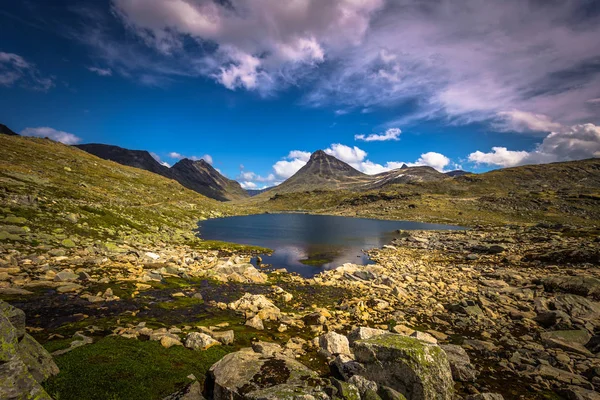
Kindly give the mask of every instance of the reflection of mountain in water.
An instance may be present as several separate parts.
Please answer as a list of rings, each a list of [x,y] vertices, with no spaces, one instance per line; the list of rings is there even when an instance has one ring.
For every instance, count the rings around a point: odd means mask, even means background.
[[[366,264],[371,262],[362,251],[385,245],[393,239],[397,230],[450,229],[460,229],[460,227],[399,221],[387,221],[333,216],[298,214],[263,214],[207,220],[200,223],[200,236],[205,239],[225,241],[266,247],[274,250],[273,254],[262,256],[263,264],[268,264],[274,268],[285,268],[291,272],[296,272],[305,277],[310,277],[322,271],[335,268],[345,263]]]

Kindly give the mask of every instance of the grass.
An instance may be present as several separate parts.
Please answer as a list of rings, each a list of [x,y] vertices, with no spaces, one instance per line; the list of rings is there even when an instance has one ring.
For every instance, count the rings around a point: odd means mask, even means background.
[[[210,366],[232,350],[225,346],[216,346],[204,351],[194,351],[178,346],[167,349],[153,341],[141,341],[116,337],[107,337],[91,345],[83,346],[56,358],[57,363],[61,372],[56,376],[48,380],[44,385],[47,392],[57,400],[146,400],[161,399],[190,382],[187,376],[192,373],[202,382]]]

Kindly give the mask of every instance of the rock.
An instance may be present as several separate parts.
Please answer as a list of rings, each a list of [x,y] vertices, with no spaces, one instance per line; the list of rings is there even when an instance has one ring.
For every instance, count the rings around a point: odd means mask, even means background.
[[[467,396],[465,400],[504,400],[503,396],[501,394],[493,393],[479,393],[479,394]]]
[[[33,337],[26,333],[17,346],[17,353],[20,358],[25,364],[36,381],[42,382],[50,377],[59,373],[59,370],[51,355],[47,352],[43,346],[36,341]]]
[[[377,383],[374,382],[367,379],[362,376],[358,375],[354,375],[347,381],[354,385],[359,391],[362,397],[364,397],[365,393],[369,391],[377,392],[378,387]]]
[[[245,325],[253,328],[259,330],[264,330],[264,325],[262,319],[257,315],[254,316],[246,321]]]
[[[410,335],[410,336],[427,343],[433,344],[437,344],[437,339],[431,335],[425,332],[415,331]]]
[[[166,348],[169,348],[176,345],[177,346],[183,346],[182,342],[174,335],[168,334],[163,336],[162,336],[160,340],[161,345]]]
[[[550,276],[542,279],[542,283],[546,291],[553,292],[564,292],[578,295],[591,297],[600,300],[600,279],[589,276]]]
[[[321,349],[326,356],[333,356],[342,354],[347,355],[351,354],[349,346],[349,342],[346,336],[339,334],[335,332],[329,332],[324,334],[319,337],[319,345]]]
[[[66,248],[72,248],[76,247],[76,246],[75,242],[71,239],[65,239],[61,241],[61,245]]]
[[[152,252],[147,252],[146,251],[145,256],[155,261],[159,259],[161,257],[157,254]]]
[[[60,286],[56,288],[57,293],[62,293],[77,292],[85,288],[81,285],[73,283],[67,283],[65,284]]]
[[[0,300],[0,314],[4,315],[16,330],[17,339],[21,339],[25,334],[26,320],[25,313],[21,310],[5,302]]]
[[[198,381],[195,381],[185,386],[183,389],[182,389],[164,398],[163,400],[205,400],[202,393],[202,387]]]
[[[541,332],[540,336],[544,344],[549,347],[560,348],[567,351],[589,356],[593,355],[584,345],[590,341],[591,337],[587,330],[564,330],[560,331]]]
[[[42,387],[41,383],[50,376],[59,373],[58,368],[49,353],[29,335],[23,332],[24,324],[23,316],[18,310],[0,300],[0,399],[23,399],[52,400]],[[17,328],[12,324],[11,320],[16,322]]]
[[[576,386],[569,386],[569,387],[560,391],[560,395],[561,394],[568,400],[600,400],[600,394],[599,392],[586,389]]]
[[[342,377],[346,380],[350,379],[352,376],[360,374],[364,370],[363,366],[352,358],[348,356],[344,355],[338,355],[333,362],[333,365],[337,370]]]
[[[185,340],[185,347],[195,350],[206,350],[211,347],[217,345],[221,344],[219,341],[215,340],[210,336],[204,333],[193,332],[188,334]]]
[[[234,340],[234,331],[232,330],[229,330],[225,331],[215,331],[211,333],[212,337],[220,342],[225,345],[233,344]]]
[[[350,383],[337,380],[338,379],[332,379],[332,383],[337,390],[337,396],[344,400],[360,400],[361,396],[359,391],[357,387]]]
[[[468,382],[473,382],[477,379],[478,372],[471,363],[468,355],[462,347],[455,345],[448,344],[439,346],[446,352],[451,369],[453,378],[455,381]]]
[[[581,296],[569,294],[556,296],[551,302],[555,309],[562,311],[575,318],[597,322],[600,317],[600,303],[588,300],[587,298]]]
[[[368,339],[372,337],[380,335],[390,333],[384,330],[365,327],[358,327],[351,331],[348,335],[348,339],[351,345],[358,340]]]
[[[78,275],[73,272],[72,270],[68,269],[67,269],[57,273],[54,278],[55,281],[60,282],[69,282],[74,281],[78,279]]]
[[[265,400],[286,399],[330,399],[323,391],[323,385],[317,374],[295,360],[280,355],[272,356],[266,356],[255,352],[250,349],[244,349],[228,354],[210,368],[207,383],[207,394],[215,400],[244,399],[261,399]]]
[[[364,365],[364,370],[360,375],[381,385],[388,386],[400,392],[409,400],[420,400],[431,399],[450,400],[453,396],[453,385],[451,369],[446,354],[439,346],[428,344],[417,339],[400,335],[388,333],[367,339],[359,340],[354,343],[355,360]]]
[[[583,377],[576,374],[553,367],[549,365],[541,364],[531,374],[535,376],[535,375],[540,376],[546,379],[549,379],[568,384],[572,384],[585,387],[593,390],[593,386]]]
[[[379,389],[378,393],[382,400],[406,400],[406,397],[402,394],[391,388],[387,386],[383,386]]]
[[[279,354],[283,351],[282,347],[278,344],[270,342],[259,341],[252,344],[252,348],[254,352],[267,356],[274,356],[275,354]]]

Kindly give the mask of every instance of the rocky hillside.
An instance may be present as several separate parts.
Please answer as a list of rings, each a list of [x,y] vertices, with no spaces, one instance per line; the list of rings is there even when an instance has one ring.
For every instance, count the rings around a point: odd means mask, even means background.
[[[469,174],[451,178],[394,183],[372,190],[361,192],[350,190],[314,190],[302,193],[266,193],[256,198],[262,200],[261,207],[270,211],[295,210],[381,218],[392,218],[436,222],[449,222],[471,226],[481,223],[503,224],[508,223],[522,223],[555,222],[585,224],[600,222],[600,159],[585,160],[550,164],[525,166],[493,171],[482,174]]]
[[[194,161],[187,159],[183,159],[174,165],[170,170],[176,180],[186,187],[197,192],[221,201],[233,200],[245,198],[249,196],[237,181],[231,180],[225,177],[207,162],[203,160]]]
[[[181,160],[171,168],[162,165],[153,158],[149,152],[141,150],[131,150],[112,145],[100,144],[83,144],[76,147],[106,160],[114,161],[120,164],[142,169],[152,172],[177,181],[187,188],[214,199],[221,201],[225,201],[245,198],[249,195],[242,189],[238,182],[226,178],[204,160],[194,161],[187,159]]]
[[[78,246],[98,239],[118,243],[134,238],[137,243],[153,242],[165,240],[183,241],[195,239],[192,230],[198,219],[230,213],[232,208],[183,187],[177,182],[147,171],[122,165],[96,157],[81,150],[45,139],[0,135],[0,240],[16,244],[62,246]]]

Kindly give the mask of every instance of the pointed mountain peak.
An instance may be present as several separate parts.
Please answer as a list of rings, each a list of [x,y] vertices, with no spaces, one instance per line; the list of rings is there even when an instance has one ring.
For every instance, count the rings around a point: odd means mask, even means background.
[[[311,154],[310,160],[315,160],[323,158],[331,157],[333,156],[329,156],[325,151],[321,150],[318,150]]]
[[[408,169],[408,166],[405,164],[403,164],[400,169]]]

